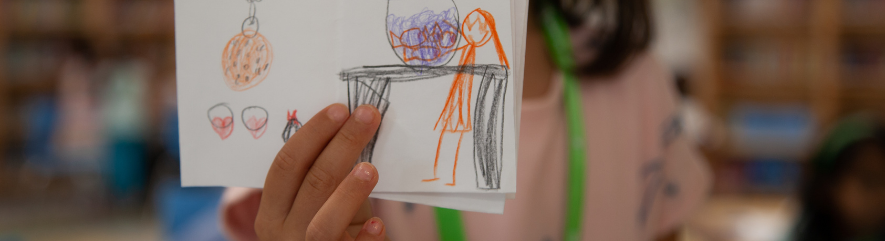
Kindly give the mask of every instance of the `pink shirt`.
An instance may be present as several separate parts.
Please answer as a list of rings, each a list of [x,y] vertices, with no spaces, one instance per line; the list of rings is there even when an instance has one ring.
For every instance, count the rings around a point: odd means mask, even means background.
[[[655,236],[671,231],[683,221],[704,201],[710,187],[711,177],[706,165],[682,133],[677,110],[677,100],[669,72],[654,57],[642,55],[633,60],[625,69],[613,76],[589,78],[581,82],[588,154],[583,229],[583,240],[652,240]],[[530,240],[534,241],[561,240],[564,224],[567,154],[566,130],[561,100],[562,86],[558,75],[549,93],[538,99],[523,100],[519,150],[517,198],[507,201],[503,215],[463,212],[464,221],[468,240]],[[375,214],[384,220],[390,240],[437,240],[438,236],[433,209],[427,206],[380,200],[374,200]],[[222,223],[234,239],[249,240],[251,224],[245,227],[236,206],[257,205],[255,201],[245,201],[248,191],[232,189],[225,196],[222,209]]]

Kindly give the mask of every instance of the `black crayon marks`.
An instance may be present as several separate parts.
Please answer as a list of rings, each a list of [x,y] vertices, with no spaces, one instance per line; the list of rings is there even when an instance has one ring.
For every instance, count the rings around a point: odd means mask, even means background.
[[[254,139],[259,139],[263,136],[267,129],[268,119],[268,114],[267,110],[261,107],[255,106],[245,108],[242,112],[241,117],[246,129],[250,132]]]
[[[503,77],[492,74],[487,74],[483,76],[477,96],[474,111],[474,124],[473,128],[474,144],[474,160],[477,182],[477,188],[491,190],[500,189],[500,184],[503,165],[503,155],[504,101],[506,97],[506,91],[508,83],[506,73]]]
[[[293,134],[299,130],[302,126],[302,123],[298,120],[296,116],[297,110],[294,111],[288,112],[287,113],[287,124],[282,134],[282,138],[284,142],[287,142],[291,136]]]
[[[213,129],[219,136],[223,140],[227,139],[232,134],[234,127],[233,113],[229,106],[225,103],[221,103],[212,107],[207,111],[207,115]]]
[[[437,174],[445,134],[458,136],[452,165],[451,182],[444,185],[455,186],[456,173],[462,141],[466,133],[473,132],[474,164],[478,189],[499,190],[502,169],[505,102],[510,65],[498,35],[493,15],[489,12],[477,7],[461,21],[458,9],[453,0],[429,0],[417,5],[405,0],[397,1],[389,0],[386,18],[386,34],[395,53],[405,65],[364,66],[345,70],[340,73],[341,80],[348,82],[348,102],[351,112],[358,106],[366,104],[374,105],[381,112],[382,120],[391,102],[391,87],[394,83],[434,79],[453,76],[451,88],[433,130],[441,132],[433,165],[433,178],[420,180],[423,182],[435,182],[444,179]],[[477,49],[493,42],[500,65],[476,65]],[[379,131],[362,152],[357,161],[371,162]],[[473,93],[474,76],[482,78],[479,93]],[[453,59],[457,52],[462,52],[457,66],[445,66]],[[471,111],[471,100],[476,96],[476,107]],[[467,45],[458,47],[462,36]]]
[[[509,78],[509,68],[504,65],[481,65],[471,64],[459,66],[418,66],[404,65],[366,66],[345,70],[340,73],[341,81],[348,82],[348,104],[352,112],[360,105],[369,104],[376,106],[381,113],[383,118],[389,106],[394,103],[389,98],[391,91],[391,86],[397,83],[420,81],[430,81],[444,77],[462,74],[476,76],[481,78],[479,91],[474,93],[475,106],[472,110],[472,129],[474,140],[474,164],[476,172],[476,184],[478,189],[489,190],[495,190],[500,189],[501,176],[503,165],[503,143],[505,112],[504,102]],[[363,151],[358,160],[362,162],[371,162],[377,134]]]

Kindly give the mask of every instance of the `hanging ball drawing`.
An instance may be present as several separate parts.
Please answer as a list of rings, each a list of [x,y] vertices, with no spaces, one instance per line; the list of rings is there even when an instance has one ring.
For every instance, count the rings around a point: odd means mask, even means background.
[[[227,43],[222,56],[222,67],[225,77],[225,82],[229,88],[235,91],[244,91],[254,87],[261,83],[267,76],[270,70],[273,59],[272,47],[269,41],[257,31],[258,20],[253,17],[244,20],[244,27],[241,33],[237,34]],[[247,27],[247,25],[254,25],[254,27]]]

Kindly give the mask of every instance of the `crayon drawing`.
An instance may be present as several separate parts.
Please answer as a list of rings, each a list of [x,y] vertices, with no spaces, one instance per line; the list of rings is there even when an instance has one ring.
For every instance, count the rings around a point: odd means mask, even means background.
[[[233,112],[230,108],[226,103],[222,103],[214,106],[209,109],[207,113],[208,118],[213,129],[219,136],[223,140],[227,139],[231,135],[233,131],[234,123],[233,116]]]
[[[391,11],[390,3],[388,2],[387,28],[389,41],[393,50],[402,61],[408,65],[435,66],[445,65],[452,59],[459,40],[459,32],[458,25],[459,19],[457,6],[450,0],[443,0],[447,4],[441,7],[440,12],[435,14],[433,10],[424,7],[418,14],[406,13],[408,17],[398,15],[397,11]]]
[[[461,144],[464,134],[473,130],[470,115],[470,108],[473,86],[474,75],[459,71],[455,76],[446,103],[434,129],[441,131],[434,162],[434,178],[422,180],[428,182],[440,180],[437,174],[440,150],[446,133],[458,134],[458,142],[456,150],[452,176],[452,182],[445,185],[454,186],[458,160]],[[494,19],[490,13],[480,9],[476,9],[465,17],[461,33],[468,45],[459,48],[462,54],[458,65],[462,68],[475,65],[476,49],[485,45],[492,40],[494,41],[499,61],[509,69],[506,57],[495,28]],[[494,173],[485,173],[492,179],[500,175],[500,167],[489,169],[488,166],[495,163],[478,163],[478,167],[482,167],[482,171],[490,171]]]
[[[478,8],[468,14],[462,23],[458,18],[457,9],[453,2],[449,5],[436,6],[441,11],[435,12],[429,8],[424,8],[413,14],[406,14],[401,17],[403,10],[388,1],[387,34],[392,48],[404,65],[366,66],[345,70],[340,75],[342,81],[348,82],[348,103],[352,112],[359,105],[370,104],[379,108],[383,117],[392,102],[389,98],[393,83],[438,80],[442,77],[453,76],[452,83],[437,120],[432,130],[440,132],[433,163],[432,178],[423,179],[419,182],[445,181],[446,186],[455,186],[457,165],[464,135],[472,131],[477,189],[500,190],[503,155],[504,105],[509,77],[510,66],[496,29],[494,18],[491,13]],[[437,175],[440,157],[447,134],[455,134],[457,138],[451,179]],[[477,50],[493,42],[498,64],[476,64]],[[361,154],[359,161],[371,162],[375,142],[378,134]],[[445,66],[457,51],[461,51],[458,66]],[[474,76],[481,77],[478,93],[474,93]],[[466,45],[457,47],[462,37]],[[461,23],[458,28],[453,23]],[[475,106],[470,105],[475,101]]]
[[[296,115],[297,111],[297,110],[293,111],[287,111],[287,123],[283,133],[282,134],[282,138],[284,143],[287,142],[290,137],[302,127],[302,123],[298,120]]]
[[[268,114],[267,110],[261,107],[255,106],[245,108],[242,112],[241,117],[245,127],[256,140],[261,138],[267,130],[268,120]]]
[[[518,83],[521,49],[523,21],[516,18],[512,1],[486,0],[426,0],[316,1],[256,0],[174,0],[176,73],[182,186],[232,186],[258,188],[263,186],[269,169],[280,150],[303,135],[307,122],[333,103],[344,103],[352,113],[361,105],[374,105],[378,110],[381,124],[376,134],[348,163],[371,162],[382,176],[371,194],[380,198],[462,208],[462,202],[483,201],[475,206],[497,208],[507,194],[516,192],[519,106]]]
[[[231,90],[238,91],[244,91],[254,87],[261,83],[268,76],[273,60],[273,53],[271,44],[264,36],[259,33],[259,21],[256,15],[256,3],[262,0],[246,0],[250,5],[249,16],[243,21],[240,32],[229,40],[222,54],[222,67],[225,77],[225,82]]]

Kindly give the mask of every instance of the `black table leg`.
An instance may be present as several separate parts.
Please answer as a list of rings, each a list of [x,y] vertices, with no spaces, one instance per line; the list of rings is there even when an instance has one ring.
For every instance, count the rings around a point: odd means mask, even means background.
[[[500,189],[503,155],[503,137],[506,89],[508,82],[507,76],[497,76],[493,73],[487,72],[482,78],[476,98],[476,102],[474,113],[473,133],[474,137],[474,161],[476,173],[477,184],[477,188],[482,189]]]
[[[474,95],[476,103],[473,111],[474,161],[477,183],[477,188],[491,190],[500,189],[503,157],[503,146],[506,90],[509,81],[508,70],[505,66],[497,65],[472,65],[464,66],[421,67],[411,66],[364,66],[343,71],[340,75],[341,80],[348,82],[348,102],[351,113],[360,105],[368,104],[376,106],[379,110],[383,118],[390,104],[391,83],[418,81],[436,79],[461,73],[482,77],[478,92]],[[374,148],[379,134],[376,134],[360,155],[358,162],[371,162]]]
[[[390,78],[383,77],[367,78],[354,77],[348,80],[348,103],[351,114],[358,107],[366,104],[375,106],[381,114],[382,120],[390,104],[388,100],[390,93]],[[381,131],[379,129],[363,151],[357,161],[360,162],[371,162],[375,144],[377,140],[378,136]]]

